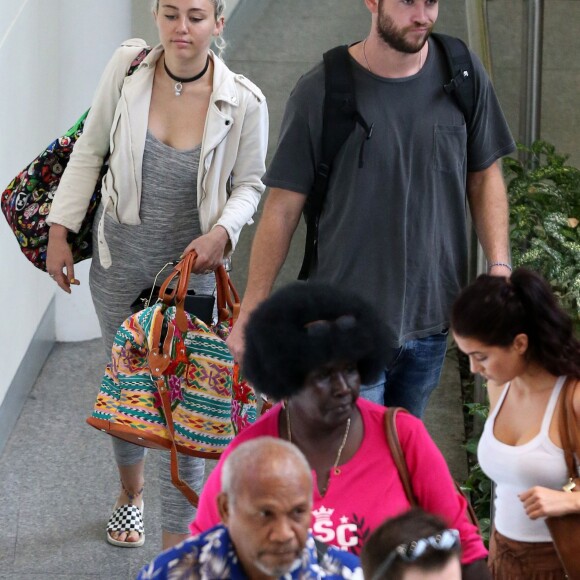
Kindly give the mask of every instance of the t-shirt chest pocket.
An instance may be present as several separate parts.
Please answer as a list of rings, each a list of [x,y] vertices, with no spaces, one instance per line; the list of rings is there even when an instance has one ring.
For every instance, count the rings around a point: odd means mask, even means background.
[[[466,148],[467,138],[465,125],[434,125],[434,144],[433,157],[434,169],[438,171],[449,172],[454,172],[461,171],[465,163],[466,157]]]

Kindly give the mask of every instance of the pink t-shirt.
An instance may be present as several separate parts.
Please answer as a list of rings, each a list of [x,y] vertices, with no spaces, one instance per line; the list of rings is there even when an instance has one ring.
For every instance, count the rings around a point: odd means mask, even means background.
[[[363,419],[364,437],[360,448],[348,462],[340,466],[340,474],[331,473],[326,495],[321,496],[316,485],[316,475],[313,470],[314,486],[312,531],[316,539],[359,554],[362,545],[372,531],[386,519],[402,513],[410,507],[386,440],[384,428],[384,407],[359,398],[357,405]],[[450,527],[459,529],[463,551],[462,563],[467,564],[485,557],[487,553],[477,529],[466,517],[466,499],[457,492],[445,461],[420,419],[400,412],[397,416],[397,429],[410,474],[414,493],[422,508],[443,518]],[[221,468],[226,457],[234,448],[245,441],[262,436],[279,437],[279,416],[282,406],[277,404],[254,424],[248,427],[230,444],[206,482],[200,498],[196,519],[190,526],[191,533],[195,535],[212,527],[220,522],[216,501],[221,488]]]

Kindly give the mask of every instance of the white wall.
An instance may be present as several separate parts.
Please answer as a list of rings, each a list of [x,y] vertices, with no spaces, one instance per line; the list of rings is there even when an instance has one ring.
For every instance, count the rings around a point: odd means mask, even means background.
[[[58,80],[61,88],[59,117],[62,129],[67,130],[89,105],[103,69],[113,52],[123,40],[131,37],[131,1],[124,0],[50,0],[51,4],[57,3],[60,9],[59,13],[61,39],[58,56],[59,60]],[[71,296],[59,291],[56,298],[56,338],[60,341],[70,341],[83,340],[100,336],[100,331],[90,295],[88,284],[90,261],[75,265],[75,277],[80,280],[81,285],[73,288]]]
[[[3,0],[0,15],[0,160],[0,190],[56,136],[65,131],[88,106],[102,70],[113,51],[123,40],[131,36],[131,0]],[[56,294],[57,314],[55,336],[60,340],[77,340],[98,336],[99,332],[88,291],[88,263],[82,265],[76,273],[82,284],[72,299],[57,291],[48,277],[31,266],[21,254],[11,232],[2,216],[0,220],[0,302],[2,313],[0,320],[0,405],[3,400],[42,319]]]
[[[153,44],[158,40],[151,22],[150,0],[2,0],[0,21],[0,190],[55,137],[67,130],[89,105],[103,68],[114,50],[124,39],[140,35]],[[47,276],[30,265],[23,256],[5,220],[0,216],[0,304],[2,311],[0,322],[0,406],[20,366],[42,319],[54,302],[56,311],[54,338],[60,341],[86,340],[101,335],[88,288],[89,260],[75,266],[75,275],[82,283],[70,296],[58,291]],[[226,18],[232,15],[240,0],[228,0]]]

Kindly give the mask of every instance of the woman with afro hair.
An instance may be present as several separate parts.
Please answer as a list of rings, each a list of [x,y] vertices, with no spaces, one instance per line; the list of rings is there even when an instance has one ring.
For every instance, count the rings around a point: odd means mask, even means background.
[[[365,539],[387,518],[396,516],[411,508],[386,440],[384,423],[385,407],[359,398],[360,383],[372,380],[385,367],[385,330],[370,305],[353,295],[320,283],[295,283],[276,292],[254,311],[246,329],[246,348],[243,363],[244,373],[257,390],[278,402],[254,424],[248,427],[234,439],[211,474],[201,495],[196,519],[191,526],[192,533],[197,534],[219,523],[216,499],[221,490],[221,465],[231,450],[243,442],[261,436],[279,437],[295,444],[308,459],[314,478],[312,529],[315,539],[359,554]],[[477,529],[466,517],[466,500],[456,491],[445,461],[420,420],[406,413],[398,413],[397,428],[411,477],[413,490],[422,508],[443,518],[448,526],[459,530],[463,550],[462,561],[465,577],[488,578],[484,562],[486,551]],[[276,536],[274,510],[254,515],[272,519],[272,537]]]

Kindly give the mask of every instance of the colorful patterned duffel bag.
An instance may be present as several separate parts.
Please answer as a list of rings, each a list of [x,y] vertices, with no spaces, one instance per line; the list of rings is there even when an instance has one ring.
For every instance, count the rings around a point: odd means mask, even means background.
[[[197,505],[197,494],[179,478],[177,452],[207,458],[218,458],[239,430],[256,419],[256,401],[252,389],[238,378],[232,355],[225,343],[239,306],[239,297],[222,265],[216,272],[218,312],[218,323],[210,326],[183,309],[189,277],[196,257],[193,251],[177,264],[160,289],[158,302],[127,318],[116,334],[112,351],[112,361],[107,365],[93,413],[86,421],[92,426],[112,435],[139,445],[170,450],[172,455],[172,482],[183,492],[193,505]],[[168,286],[176,281],[173,290]]]

